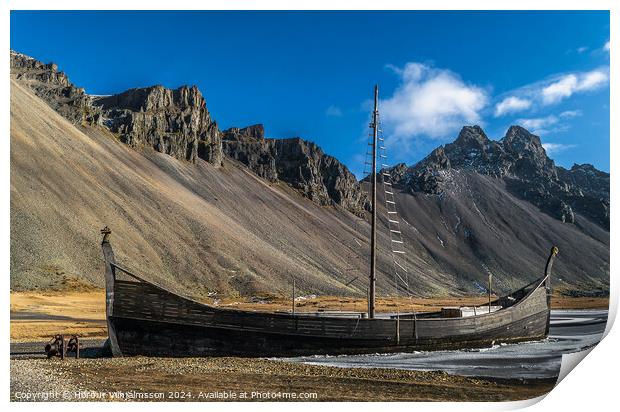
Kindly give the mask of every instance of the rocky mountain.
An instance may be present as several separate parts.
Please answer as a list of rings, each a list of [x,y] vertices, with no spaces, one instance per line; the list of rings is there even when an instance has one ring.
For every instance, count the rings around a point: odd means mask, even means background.
[[[369,225],[364,216],[364,182],[358,183],[346,167],[312,143],[299,138],[273,139],[266,137],[262,125],[220,131],[199,91],[191,86],[172,90],[159,86],[130,90],[114,96],[92,97],[72,85],[57,69],[12,52],[11,64],[11,288],[16,289],[48,288],[74,277],[101,287],[103,281],[98,230],[105,225],[112,228],[116,254],[120,262],[163,286],[195,297],[268,293],[289,294],[293,276],[300,293],[366,295]],[[438,148],[416,166],[397,165],[390,171],[398,178],[394,190],[406,252],[403,263],[408,270],[409,289],[414,296],[483,294],[488,273],[493,273],[496,291],[510,291],[540,276],[550,245],[558,245],[561,253],[554,268],[553,288],[567,293],[603,294],[609,291],[609,218],[604,206],[609,204],[609,175],[584,164],[567,170],[556,166],[546,155],[539,139],[520,128],[511,128],[501,141],[490,141],[478,127],[466,127],[454,143]],[[379,206],[377,293],[384,296],[396,292],[386,210]]]
[[[263,125],[256,125],[241,129],[236,128],[227,130],[223,133],[223,150],[226,155],[246,165],[259,176],[272,182],[279,180],[287,183],[304,195],[320,205],[338,205],[355,214],[362,215],[368,204],[367,196],[364,195],[355,177],[345,166],[332,156],[327,155],[315,144],[300,138],[278,139],[265,139]]]
[[[220,166],[222,160],[221,137],[216,122],[212,120],[204,98],[196,86],[189,87],[183,86],[175,90],[168,89],[161,86],[154,86],[145,88],[131,89],[119,94],[94,99],[94,105],[102,109],[104,125],[112,132],[118,135],[121,141],[132,146],[141,145],[151,147],[159,152],[194,163],[199,158]]]
[[[414,166],[407,168],[402,164],[391,169],[398,182],[404,185],[411,191],[439,195],[451,188],[455,171],[473,172],[502,180],[510,193],[535,205],[542,211],[563,222],[572,223],[581,216],[590,220],[609,230],[609,174],[596,170],[592,165],[575,165],[569,170],[557,166],[546,154],[539,137],[518,126],[511,126],[505,136],[499,141],[490,140],[479,126],[463,127],[455,142],[437,148],[431,154]]]
[[[264,133],[264,126],[261,124],[258,124],[240,128],[235,127],[228,129],[223,132],[223,139],[229,142],[233,141],[244,142],[249,142],[264,141],[265,137]]]
[[[75,124],[99,125],[110,131],[122,142],[138,149],[147,148],[193,163],[200,159],[219,166],[227,155],[249,166],[255,173],[271,182],[283,181],[320,205],[337,205],[359,215],[367,203],[353,174],[335,158],[327,155],[316,145],[300,138],[280,139],[265,139],[263,125],[257,125],[241,128],[231,128],[222,132],[208,110],[203,95],[196,86],[183,86],[173,90],[160,86],[132,89],[110,96],[88,96],[84,90],[73,85],[65,74],[59,71],[56,63],[45,64],[23,54],[11,50],[11,76],[29,87],[57,112]]]

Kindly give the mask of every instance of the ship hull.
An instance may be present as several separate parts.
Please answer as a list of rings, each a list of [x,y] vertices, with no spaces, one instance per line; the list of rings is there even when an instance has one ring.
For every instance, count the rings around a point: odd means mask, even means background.
[[[405,352],[409,351],[475,348],[500,343],[544,339],[549,331],[551,293],[549,275],[557,248],[553,247],[545,269],[545,275],[519,290],[490,302],[489,306],[477,308],[473,316],[454,316],[454,310],[422,314],[401,314],[397,317],[385,318],[344,317],[326,314],[270,313],[226,309],[207,305],[174,293],[142,278],[116,264],[112,248],[108,240],[109,230],[105,227],[102,246],[106,269],[106,315],[110,347],[113,356],[131,356],[135,355],[177,357],[212,356],[294,356],[324,354],[351,354]],[[491,307],[502,307],[496,311],[490,311]]]
[[[372,319],[266,313],[219,309],[187,299],[147,283],[127,281],[115,281],[112,310],[107,320],[114,356],[131,356],[136,355],[182,357],[209,356],[295,356],[321,354],[353,354],[398,352],[486,347],[503,342],[514,342],[544,339],[547,333],[549,320],[549,308],[545,288],[539,287],[532,290],[513,306],[495,312],[460,318],[426,318]]]
[[[515,330],[529,328],[528,333],[518,333],[505,328],[473,334],[456,339],[452,336],[440,336],[399,343],[350,338],[311,337],[298,335],[275,334],[256,331],[244,331],[229,329],[183,325],[166,322],[120,318],[111,319],[115,326],[120,351],[117,356],[193,357],[214,356],[272,357],[328,354],[332,355],[424,351],[488,347],[503,342],[510,343],[543,339],[547,315],[543,313],[513,323],[509,328]]]

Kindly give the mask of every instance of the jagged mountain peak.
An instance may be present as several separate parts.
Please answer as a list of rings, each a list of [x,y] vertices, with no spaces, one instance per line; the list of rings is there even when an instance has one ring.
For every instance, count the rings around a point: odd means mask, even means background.
[[[415,165],[412,169],[445,169],[450,168],[475,171],[481,173],[500,177],[509,176],[519,176],[525,174],[548,174],[550,169],[554,168],[554,163],[547,155],[541,143],[540,138],[521,126],[511,126],[501,140],[497,141],[489,139],[483,129],[478,125],[463,127],[458,136],[453,142],[436,148],[431,154]]]
[[[460,146],[476,146],[483,147],[488,144],[490,140],[480,126],[475,125],[473,126],[464,126],[461,130],[457,138],[453,144]]]
[[[540,139],[538,136],[531,133],[525,128],[519,125],[511,125],[508,129],[504,137],[501,141],[505,143],[513,141],[530,142],[536,143],[540,145]]]
[[[553,160],[548,157],[539,137],[520,126],[511,126],[500,141],[489,140],[480,126],[465,126],[453,142],[437,148],[428,156],[402,174],[401,167],[390,169],[396,180],[413,192],[420,192],[430,194],[441,194],[456,182],[450,177],[453,170],[490,176],[504,181],[508,190],[515,195],[536,205],[544,212],[565,222],[573,223],[577,212],[605,228],[609,228],[609,174],[596,170],[592,165],[575,165],[570,171],[556,166]]]
[[[533,134],[523,127],[516,125],[512,125],[508,130],[505,136],[500,141],[505,150],[522,157],[524,156],[531,155],[538,157],[544,160],[549,160],[543,147],[539,136]]]
[[[46,70],[56,73],[63,73],[58,70],[58,66],[54,63],[44,63],[30,56],[16,51],[11,49],[10,51],[11,69],[17,69]]]
[[[16,57],[20,57],[33,60],[35,59],[23,53],[18,52],[12,49],[10,49],[10,55],[11,57],[15,56]]]

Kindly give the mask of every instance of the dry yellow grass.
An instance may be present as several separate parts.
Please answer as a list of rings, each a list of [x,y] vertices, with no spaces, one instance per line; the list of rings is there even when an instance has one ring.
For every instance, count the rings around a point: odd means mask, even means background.
[[[412,298],[386,298],[378,297],[376,301],[376,311],[381,312],[391,312],[432,311],[449,306],[468,306],[483,305],[488,302],[488,297],[474,296],[464,297]],[[302,312],[325,311],[365,311],[367,303],[365,298],[330,296],[319,296],[295,301],[296,311]],[[253,302],[246,299],[237,299],[227,298],[217,302],[222,307],[261,311],[290,310],[292,306],[291,298],[273,297],[268,297],[258,302]],[[567,297],[554,293],[552,300],[552,309],[607,309],[609,305],[609,299],[604,297]],[[204,303],[213,304],[214,300],[208,300]]]
[[[467,306],[484,304],[488,298],[476,297],[417,298],[401,298],[379,297],[376,300],[376,312],[383,312],[430,311],[447,306]],[[329,311],[346,311],[365,312],[367,307],[367,299],[359,297],[323,296],[303,298],[297,298],[295,305],[297,312]],[[255,300],[226,298],[218,301],[219,306],[246,310],[265,311],[282,311],[291,310],[292,303],[290,298],[278,297],[267,297],[263,299],[252,299]],[[213,304],[214,300],[205,300],[206,304]]]
[[[58,315],[86,319],[96,319],[105,320],[105,291],[100,289],[85,293],[81,292],[59,291],[39,292],[35,291],[21,292],[17,292],[11,293],[11,312],[27,312],[44,314],[49,315]]]
[[[552,308],[559,309],[609,309],[609,297],[569,297],[558,295],[554,295],[552,298]]]
[[[79,335],[80,337],[95,338],[107,338],[107,328],[105,324],[98,324],[90,322],[68,321],[53,321],[47,320],[35,321],[11,320],[11,340],[14,342],[37,341],[44,341],[50,339],[57,334],[72,335]]]
[[[47,339],[58,333],[71,334],[78,334],[83,337],[107,337],[107,331],[105,323],[105,291],[100,290],[85,292],[54,291],[44,292],[19,292],[11,293],[11,327],[10,338],[15,341]]]

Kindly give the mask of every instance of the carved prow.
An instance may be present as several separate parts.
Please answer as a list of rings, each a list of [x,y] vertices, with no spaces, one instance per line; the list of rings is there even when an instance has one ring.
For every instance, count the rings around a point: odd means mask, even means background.
[[[555,256],[558,254],[559,250],[556,246],[552,246],[550,254],[548,258],[545,269],[545,285],[548,291],[549,292],[550,292],[551,286],[551,281],[550,283],[551,276],[551,272],[552,266],[554,262]]]
[[[550,324],[551,299],[552,295],[551,284],[551,270],[554,262],[555,256],[559,253],[559,249],[555,246],[552,247],[545,268],[545,286],[547,297],[547,305],[549,312],[549,317],[548,315],[546,330],[545,335],[548,335]]]
[[[119,347],[115,330],[110,318],[113,314],[114,298],[115,270],[114,266],[116,263],[114,253],[111,245],[109,241],[111,231],[106,225],[100,232],[103,236],[101,244],[105,265],[106,302],[106,316],[108,331],[110,348],[113,356],[122,356],[122,353]]]

